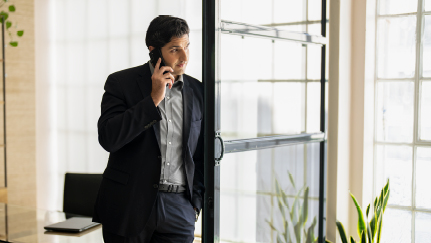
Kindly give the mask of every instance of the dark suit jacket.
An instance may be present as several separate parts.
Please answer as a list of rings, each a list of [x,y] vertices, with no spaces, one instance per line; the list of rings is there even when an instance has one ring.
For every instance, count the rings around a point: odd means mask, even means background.
[[[113,233],[123,236],[132,236],[141,232],[144,228],[149,217],[156,199],[161,171],[161,154],[153,125],[162,119],[159,112],[150,95],[152,89],[151,72],[148,64],[120,71],[109,75],[105,84],[101,107],[101,115],[98,122],[98,132],[100,145],[110,153],[108,164],[103,174],[103,178],[96,201],[93,221],[102,223],[105,229]],[[187,183],[187,194],[193,206],[200,210],[204,191],[203,170],[203,126],[202,122],[203,114],[203,87],[202,83],[188,75],[184,75],[183,98],[183,160]]]

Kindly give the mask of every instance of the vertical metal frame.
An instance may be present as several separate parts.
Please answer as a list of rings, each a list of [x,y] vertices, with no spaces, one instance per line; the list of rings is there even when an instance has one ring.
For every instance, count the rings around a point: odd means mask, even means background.
[[[3,142],[4,162],[4,187],[7,187],[7,155],[6,142],[7,144],[6,137],[6,86],[6,80],[5,59],[5,20],[4,15],[1,16],[2,20],[2,58],[1,63],[2,61],[3,75],[3,101],[2,99],[3,107]]]
[[[319,182],[319,214],[318,229],[319,243],[324,243],[326,237],[324,231],[326,229],[325,224],[324,218],[326,218],[325,206],[326,190],[325,165],[326,167],[326,141],[322,141],[324,142],[320,142],[320,155]],[[326,76],[326,45],[322,45],[321,50],[321,96],[320,119],[320,129],[322,133],[325,133],[326,138],[326,123],[325,108],[326,100],[325,93],[326,82],[325,84]],[[326,0],[322,0],[321,27],[321,35],[326,38],[326,18],[327,20],[326,11]]]
[[[202,53],[203,57],[202,64],[202,76],[204,88],[204,172],[204,182],[206,190],[204,196],[204,202],[202,216],[202,238],[203,242],[219,242],[215,238],[215,219],[216,217],[214,209],[215,187],[215,165],[214,160],[215,156],[214,152],[215,142],[215,86],[215,33],[216,27],[215,23],[216,19],[215,10],[215,0],[202,0],[202,42]]]

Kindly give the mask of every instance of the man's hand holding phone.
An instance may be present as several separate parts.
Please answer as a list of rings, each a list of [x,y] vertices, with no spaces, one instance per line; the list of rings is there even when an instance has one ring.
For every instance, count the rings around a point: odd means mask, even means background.
[[[173,70],[172,68],[168,66],[164,66],[160,67],[161,59],[162,58],[159,58],[154,68],[154,72],[151,78],[152,80],[152,87],[151,96],[156,107],[158,106],[160,102],[164,99],[166,86],[169,85],[169,89],[171,89],[173,84],[175,80],[174,76],[170,73],[174,71]],[[164,72],[168,72],[164,74],[163,75]]]

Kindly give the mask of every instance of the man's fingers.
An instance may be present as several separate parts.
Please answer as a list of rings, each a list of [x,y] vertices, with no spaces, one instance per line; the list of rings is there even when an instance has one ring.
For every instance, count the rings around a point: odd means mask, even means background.
[[[161,59],[160,56],[155,66],[155,70],[159,70],[159,68],[161,61]]]
[[[162,66],[164,67],[160,67],[160,70],[162,73],[166,71],[171,72],[175,71],[170,67],[168,66]]]
[[[166,79],[170,79],[175,80],[174,76],[170,73],[168,73],[170,72],[166,73],[162,76],[165,77]]]
[[[175,80],[174,76],[170,73],[165,73],[167,74],[163,75],[165,78],[166,82],[169,86],[169,89],[171,89],[173,84]]]

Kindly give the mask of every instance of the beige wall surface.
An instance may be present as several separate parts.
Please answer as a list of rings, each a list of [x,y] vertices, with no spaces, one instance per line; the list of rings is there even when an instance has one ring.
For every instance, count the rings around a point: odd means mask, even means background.
[[[7,2],[2,8],[2,10],[13,4],[16,8],[15,13],[10,13],[8,18],[13,24],[10,29],[13,34],[19,30],[24,30],[24,35],[21,37],[14,36],[13,39],[18,42],[18,47],[13,47],[7,44],[5,53],[6,55],[6,110],[7,154],[8,202],[14,204],[36,206],[36,191],[35,132],[35,69],[34,26],[34,1],[28,0],[15,0],[17,1]],[[6,31],[6,44],[11,40]],[[3,155],[0,159],[3,162]],[[3,131],[2,126],[0,130]],[[0,166],[3,167],[3,163]]]

